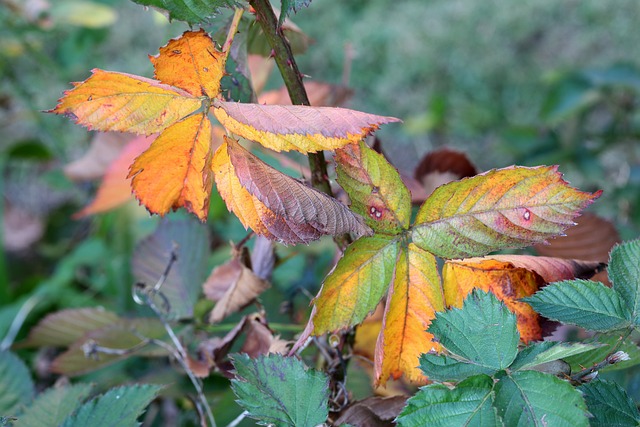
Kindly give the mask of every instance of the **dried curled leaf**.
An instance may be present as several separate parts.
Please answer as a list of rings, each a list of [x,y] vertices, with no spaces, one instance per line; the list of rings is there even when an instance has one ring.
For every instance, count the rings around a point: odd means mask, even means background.
[[[124,131],[147,135],[161,131],[202,107],[202,100],[181,89],[166,85],[154,80],[128,74],[93,69],[93,75],[83,82],[74,84],[74,88],[65,92],[58,104],[51,112],[69,117],[77,123],[91,130],[110,131]]]
[[[473,177],[450,183],[435,190],[419,210],[413,230],[413,241],[421,248],[443,258],[460,258],[482,255],[501,248],[517,248],[545,241],[549,238],[560,234],[567,228],[574,225],[573,219],[596,198],[600,196],[601,192],[589,193],[577,190],[569,186],[555,166],[549,167],[544,166],[535,168],[521,167],[511,167],[492,171]]]
[[[225,55],[217,49],[208,33],[201,29],[197,31],[187,31],[177,38],[171,40],[159,50],[159,55],[150,57],[155,70],[154,77],[163,83],[181,88],[196,97],[205,96],[213,98],[218,95],[220,88],[220,81],[224,73],[225,65]]]
[[[358,141],[384,123],[399,122],[397,118],[380,116],[342,108],[275,105],[244,104],[218,101],[214,105],[214,114],[224,127],[237,135],[260,143],[266,147],[278,151],[288,151],[293,150],[305,153],[326,150],[333,150]]]
[[[212,129],[210,121],[205,114],[197,114],[183,120],[166,129],[153,143],[150,148],[137,158],[131,166],[129,176],[132,180],[132,188],[137,198],[150,212],[163,215],[174,209],[182,207],[193,213],[202,221],[206,221],[209,205],[209,198],[214,177],[210,174]]]
[[[243,148],[235,140],[227,139],[227,151],[240,185],[260,202],[260,206],[253,203],[262,222],[272,235],[285,242],[308,242],[326,234],[335,235],[351,232],[358,237],[370,234],[371,230],[364,224],[364,220],[335,199],[308,186],[270,167]]]

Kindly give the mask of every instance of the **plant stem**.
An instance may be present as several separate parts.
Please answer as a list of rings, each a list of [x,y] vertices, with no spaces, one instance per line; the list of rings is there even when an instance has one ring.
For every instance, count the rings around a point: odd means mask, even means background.
[[[236,33],[237,33],[239,23],[243,13],[245,9],[239,8],[235,9],[233,18],[228,32],[227,37],[222,47],[222,51],[227,55],[228,55],[230,48]]]
[[[302,79],[302,74],[299,70],[295,60],[289,43],[283,33],[282,28],[278,26],[278,20],[268,0],[249,0],[250,5],[255,9],[256,20],[260,25],[267,40],[272,49],[272,53],[293,104],[311,106]],[[311,183],[313,187],[331,196],[333,195],[328,177],[326,161],[323,152],[317,153],[307,153],[311,172]],[[343,252],[351,242],[349,234],[343,234],[333,239]]]

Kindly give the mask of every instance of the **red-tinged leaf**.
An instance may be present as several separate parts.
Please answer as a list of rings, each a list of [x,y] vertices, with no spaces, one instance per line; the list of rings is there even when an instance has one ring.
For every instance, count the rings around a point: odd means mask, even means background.
[[[213,179],[210,168],[212,152],[211,147],[212,134],[211,123],[205,114],[197,114],[176,123],[159,135],[150,148],[137,158],[131,166],[129,175],[132,179],[132,187],[136,197],[150,212],[163,215],[174,209],[182,207],[195,214],[201,221],[205,221],[208,214],[209,200]]]
[[[398,122],[396,118],[379,116],[347,109],[326,107],[293,106],[246,104],[217,101],[214,105],[214,114],[223,126],[237,135],[260,143],[265,147],[278,151],[288,151],[293,150],[305,153],[326,150],[333,150],[358,141],[385,123]]]
[[[24,342],[20,343],[20,347],[37,347],[46,346],[61,347],[70,345],[90,331],[104,327],[112,324],[120,319],[117,315],[100,307],[92,308],[69,309],[50,314],[40,321],[36,326],[31,329],[27,338]]]
[[[65,92],[56,107],[48,112],[68,116],[77,123],[91,130],[110,131],[124,131],[147,135],[159,132],[202,107],[202,99],[196,97],[183,90],[147,78],[121,73],[93,69],[93,75],[83,82],[74,84],[74,88]]]
[[[512,167],[492,171],[473,177],[450,183],[436,189],[419,210],[413,229],[413,241],[420,247],[438,256],[449,259],[483,255],[495,250],[505,248],[517,248],[545,241],[549,238],[560,234],[567,228],[574,225],[573,219],[596,198],[600,196],[601,192],[589,193],[579,191],[569,186],[555,167]]]
[[[150,147],[151,143],[156,139],[156,136],[147,137],[143,136],[138,136],[128,143],[108,168],[97,191],[95,199],[80,211],[73,215],[74,218],[79,218],[94,214],[108,211],[117,207],[132,199],[131,179],[128,179],[129,169],[134,160]]]
[[[424,382],[424,376],[418,367],[417,361],[421,354],[434,350],[439,350],[440,346],[432,341],[433,335],[425,331],[437,312],[445,309],[444,295],[434,256],[410,243],[408,248],[402,250],[398,259],[392,285],[389,290],[382,329],[377,341],[375,357],[375,376],[376,384],[385,384],[390,376],[397,380],[403,373],[412,382]]]
[[[399,248],[399,240],[393,238],[378,236],[361,238],[349,246],[330,274],[326,278],[318,295],[314,300],[314,306],[310,320],[298,343],[303,342],[310,335],[319,335],[353,326],[363,321],[366,316],[374,310],[384,295],[392,279]]]
[[[120,155],[126,145],[133,139],[133,135],[125,133],[113,132],[98,132],[92,139],[89,149],[85,152],[83,156],[64,166],[64,173],[66,177],[73,181],[86,181],[98,179],[106,173],[110,166]]]
[[[411,216],[411,197],[398,172],[383,156],[377,153],[361,141],[358,145],[352,144],[336,151],[335,159],[337,164],[338,183],[345,189],[351,201],[351,209],[365,218],[367,224],[377,232],[395,234],[409,227]]]
[[[269,283],[263,280],[258,277],[235,256],[231,261],[213,270],[211,274],[203,286],[204,292],[207,297],[217,302],[209,317],[209,322],[214,323],[219,322],[231,314],[236,312],[244,308],[250,304],[263,292],[269,288]],[[212,288],[213,293],[208,290]],[[211,297],[215,295],[215,299]],[[220,291],[224,289],[222,293]]]
[[[304,230],[309,229],[315,234],[326,235],[337,235],[345,233],[352,233],[357,237],[371,234],[371,230],[364,224],[364,220],[335,199],[280,172],[264,163],[239,145],[235,140],[227,139],[227,150],[232,164],[239,181],[246,190],[277,216],[283,218],[287,224],[300,224]],[[263,221],[268,228],[269,222]],[[274,231],[270,229],[273,234],[278,235]]]
[[[467,177],[472,177],[478,173],[477,169],[464,153],[444,147],[428,153],[419,163],[414,172],[414,177],[423,184],[427,195],[431,194],[437,187],[452,181]]]
[[[600,262],[570,259],[522,255],[494,255],[481,258],[468,258],[463,261],[470,263],[490,259],[500,262],[509,263],[518,268],[524,268],[528,270],[533,271],[539,275],[548,283],[559,281],[574,279],[589,279],[606,267],[606,264]]]
[[[225,55],[217,50],[209,34],[201,29],[197,31],[186,31],[180,37],[171,40],[159,50],[159,54],[150,58],[155,70],[154,77],[163,83],[181,88],[197,97],[206,96],[212,99],[218,95],[220,88],[220,80],[224,74],[225,66]]]

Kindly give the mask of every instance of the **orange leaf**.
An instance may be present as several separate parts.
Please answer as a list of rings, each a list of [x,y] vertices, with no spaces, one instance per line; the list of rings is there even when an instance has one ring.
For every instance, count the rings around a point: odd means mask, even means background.
[[[210,121],[205,114],[197,114],[178,122],[167,129],[154,141],[150,148],[137,158],[131,166],[129,175],[132,179],[132,187],[137,198],[150,212],[164,215],[171,209],[184,207],[203,221],[207,218],[209,199],[213,178],[210,173],[212,132]]]
[[[409,380],[416,382],[425,380],[418,366],[419,356],[432,350],[439,350],[440,346],[432,341],[433,335],[425,331],[437,311],[444,311],[444,296],[434,256],[410,243],[407,249],[402,250],[397,262],[394,279],[388,295],[382,329],[377,341],[375,357],[375,376],[377,384],[385,384],[391,375],[395,380],[404,373]]]
[[[371,229],[365,225],[363,218],[353,212],[337,200],[284,174],[269,166],[243,148],[235,140],[227,139],[227,150],[237,176],[242,186],[278,217],[282,218],[287,226],[280,231],[278,225],[279,221],[274,223],[271,232],[280,238],[289,234],[288,227],[296,234],[292,241],[298,240],[306,243],[323,235],[336,235],[346,233],[352,233],[358,237],[371,234]],[[267,214],[263,221],[268,228],[272,223]]]
[[[226,59],[224,54],[217,50],[209,34],[202,29],[198,31],[187,31],[177,38],[171,40],[159,50],[159,54],[150,58],[155,70],[154,77],[164,83],[181,88],[197,97],[206,96],[212,99],[218,95],[220,88],[220,80],[224,73]]]
[[[336,149],[360,140],[369,133],[374,131],[382,124],[400,121],[396,118],[379,116],[341,108],[247,104],[217,101],[214,105],[214,114],[223,126],[237,135],[260,143],[266,147],[278,151],[288,151],[293,150],[305,153]]]
[[[119,155],[109,166],[103,178],[94,200],[80,211],[74,214],[74,218],[78,218],[110,210],[126,202],[132,198],[131,182],[128,177],[129,169],[135,158],[144,152],[156,138],[155,136],[150,137],[138,136],[129,142],[124,148]]]
[[[448,306],[461,307],[464,299],[473,289],[479,288],[485,291],[491,291],[500,299],[504,301],[508,308],[516,314],[518,322],[518,328],[522,341],[538,340],[542,338],[542,332],[539,322],[539,317],[528,304],[517,300],[533,294],[543,285],[550,282],[578,278],[589,278],[603,266],[597,262],[570,260],[542,257],[511,255],[500,255],[483,258],[472,258],[446,262],[443,271],[443,278],[445,299]]]
[[[180,89],[146,78],[127,74],[93,69],[93,75],[83,82],[74,84],[74,88],[65,92],[55,109],[48,111],[67,116],[91,130],[112,131],[125,131],[147,135],[161,131],[202,107],[202,100]]]

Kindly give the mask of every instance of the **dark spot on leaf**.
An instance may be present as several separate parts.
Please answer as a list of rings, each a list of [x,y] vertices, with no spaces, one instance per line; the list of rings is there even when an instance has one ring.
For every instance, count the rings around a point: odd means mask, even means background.
[[[181,50],[175,49],[177,50],[173,50],[172,53],[176,54],[180,54],[182,53]]]
[[[525,221],[529,221],[531,218],[531,212],[527,209],[525,209],[523,215],[523,217]]]

